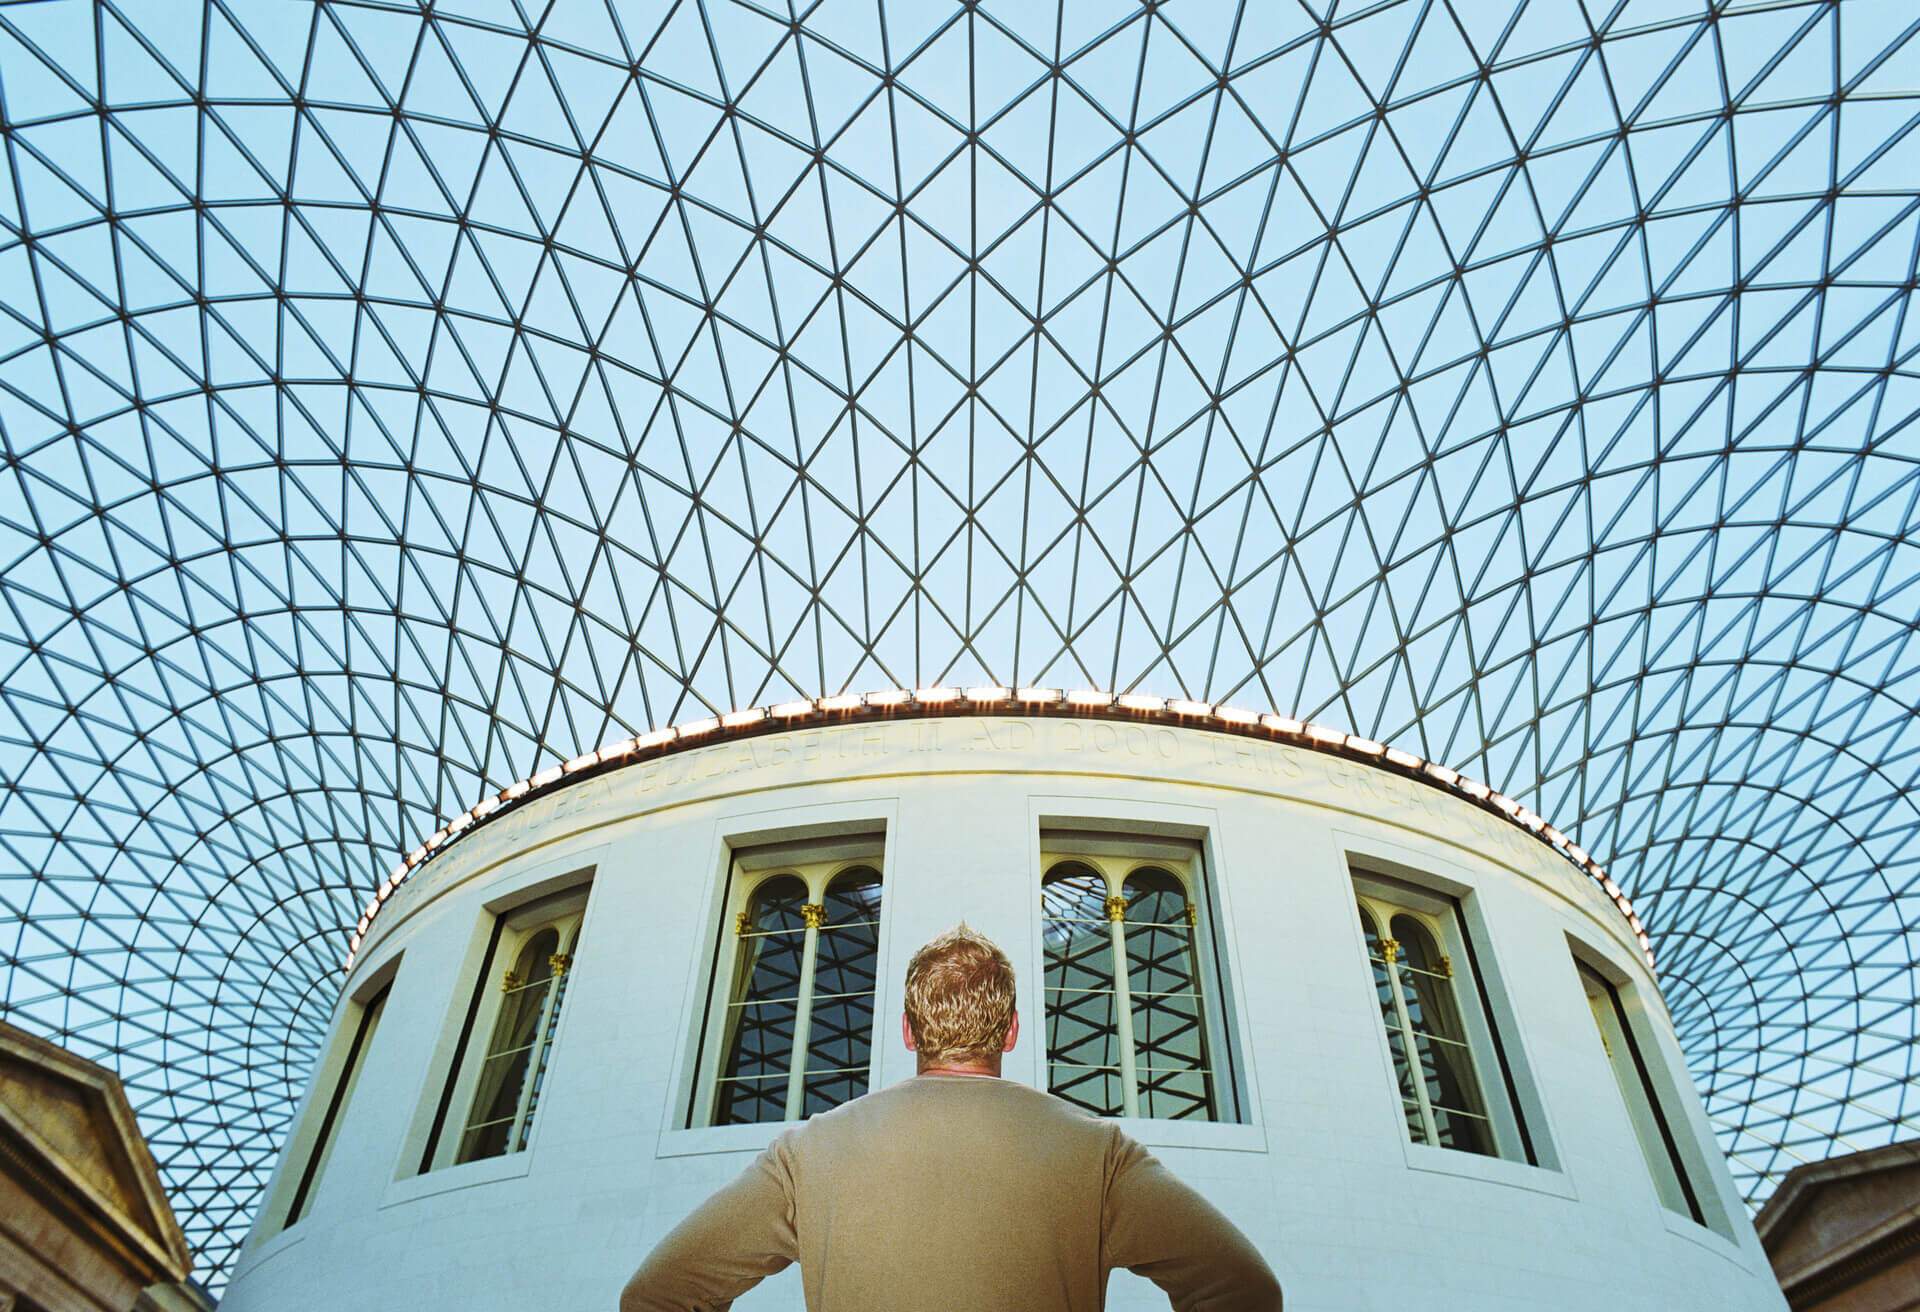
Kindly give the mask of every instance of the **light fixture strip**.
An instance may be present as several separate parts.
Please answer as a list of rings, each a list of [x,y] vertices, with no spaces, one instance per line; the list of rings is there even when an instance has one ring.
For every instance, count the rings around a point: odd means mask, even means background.
[[[1186,699],[1165,699],[1147,694],[990,685],[964,688],[884,689],[866,694],[846,693],[735,710],[620,740],[596,752],[583,753],[507,786],[451,821],[400,861],[368,902],[351,935],[343,969],[350,971],[378,912],[419,866],[451,845],[452,840],[498,813],[593,769],[655,753],[691,739],[748,729],[772,719],[791,725],[817,714],[966,704],[977,710],[1005,707],[1136,714],[1186,721],[1202,720],[1240,732],[1258,729],[1303,740],[1315,749],[1388,764],[1488,809],[1545,843],[1588,875],[1620,910],[1651,968],[1656,964],[1647,931],[1624,892],[1587,852],[1533,811],[1483,783],[1403,749],[1294,718]]]

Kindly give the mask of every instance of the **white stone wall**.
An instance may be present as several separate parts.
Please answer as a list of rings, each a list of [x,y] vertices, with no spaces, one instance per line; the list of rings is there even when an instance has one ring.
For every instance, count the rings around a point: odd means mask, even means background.
[[[353,998],[398,963],[383,1018],[306,1217],[289,1230],[278,1226],[345,1048],[341,1017],[259,1224],[221,1306],[227,1310],[612,1308],[619,1287],[656,1238],[769,1140],[775,1127],[680,1128],[731,840],[835,822],[883,822],[887,846],[875,1088],[911,1076],[914,1060],[894,1039],[907,957],[923,941],[962,918],[1003,944],[1019,970],[1024,1031],[1005,1074],[1044,1086],[1038,910],[1039,818],[1132,819],[1203,833],[1223,920],[1227,975],[1253,1123],[1215,1126],[1139,1121],[1128,1127],[1235,1219],[1280,1273],[1289,1309],[1777,1309],[1784,1305],[1689,1084],[1650,974],[1616,907],[1542,842],[1439,790],[1317,753],[1205,731],[1075,720],[982,717],[847,725],[724,742],[579,783],[465,836],[403,886],[378,917],[347,984]],[[1353,904],[1348,857],[1398,864],[1462,893],[1542,1166],[1490,1160],[1407,1142]],[[484,944],[489,902],[587,864],[597,871],[531,1146],[523,1153],[417,1175],[420,1149]],[[1651,1061],[1680,1077],[1675,1131],[1699,1153],[1695,1184],[1730,1220],[1731,1240],[1662,1209],[1641,1158],[1569,956],[1569,935],[1603,958],[1650,1009]],[[800,1308],[798,1274],[790,1270],[740,1301],[740,1309]],[[1110,1307],[1165,1307],[1148,1283],[1116,1272]]]

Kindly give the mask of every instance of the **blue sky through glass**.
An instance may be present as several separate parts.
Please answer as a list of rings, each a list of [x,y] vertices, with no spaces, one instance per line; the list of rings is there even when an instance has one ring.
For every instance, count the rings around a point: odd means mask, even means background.
[[[244,1232],[332,1005],[346,933],[395,857],[487,792],[601,742],[695,714],[849,688],[997,681],[1182,693],[1312,716],[1458,766],[1536,807],[1610,867],[1652,926],[1674,1019],[1741,1187],[1757,1201],[1794,1162],[1915,1133],[1915,893],[1916,345],[1920,76],[1912,9],[1896,0],[1701,6],[1681,3],[1019,4],[465,3],[101,3],[0,6],[0,909],[5,1015],[121,1070],[214,1283]]]

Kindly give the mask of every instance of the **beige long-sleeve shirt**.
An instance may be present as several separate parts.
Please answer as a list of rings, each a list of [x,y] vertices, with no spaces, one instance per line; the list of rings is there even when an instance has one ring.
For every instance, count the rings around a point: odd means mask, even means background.
[[[625,1286],[620,1312],[714,1312],[790,1262],[799,1261],[808,1312],[1091,1312],[1102,1307],[1108,1271],[1124,1267],[1156,1282],[1179,1312],[1279,1312],[1282,1294],[1269,1266],[1230,1221],[1119,1129],[1043,1092],[997,1078],[926,1074],[852,1101],[782,1133],[747,1169],[666,1235]]]

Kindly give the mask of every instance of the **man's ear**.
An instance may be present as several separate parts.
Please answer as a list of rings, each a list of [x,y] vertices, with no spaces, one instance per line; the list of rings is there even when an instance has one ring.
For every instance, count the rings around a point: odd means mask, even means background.
[[[1011,1052],[1014,1048],[1017,1041],[1019,1030],[1019,1019],[1016,1011],[1010,1018],[1006,1036],[1003,1047],[1003,1052]]]
[[[903,1011],[901,1019],[901,1032],[903,1041],[907,1050],[917,1052],[917,1047],[907,1015]]]

